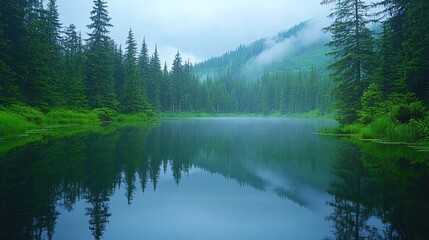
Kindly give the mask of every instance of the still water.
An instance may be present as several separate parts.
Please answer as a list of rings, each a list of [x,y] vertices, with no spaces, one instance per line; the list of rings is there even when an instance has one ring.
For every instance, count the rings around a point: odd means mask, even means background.
[[[318,129],[335,124],[331,121],[276,118],[202,118],[196,119],[164,119],[154,129],[141,126],[110,127],[62,136],[41,137],[38,141],[0,153],[0,239],[183,239],[273,239],[428,239],[429,199],[429,155],[407,147],[382,145],[313,135]]]

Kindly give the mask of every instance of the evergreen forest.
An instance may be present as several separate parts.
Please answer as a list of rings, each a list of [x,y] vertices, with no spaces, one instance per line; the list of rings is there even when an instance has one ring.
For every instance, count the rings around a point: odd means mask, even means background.
[[[170,69],[160,58],[157,47],[150,52],[144,39],[136,39],[130,28],[124,47],[116,43],[108,34],[114,26],[110,23],[107,0],[94,0],[87,27],[87,38],[75,25],[65,26],[60,22],[57,0],[50,0],[46,3],[38,0],[3,0],[0,9],[0,102],[3,114],[9,110],[19,115],[22,108],[44,114],[59,110],[79,112],[96,111],[100,120],[108,120],[115,114],[143,114],[192,112],[197,113],[261,114],[280,115],[311,113],[315,116],[333,115],[343,126],[353,124],[358,127],[336,129],[342,133],[354,132],[372,124],[371,130],[359,133],[368,136],[375,132],[384,132],[390,126],[403,128],[402,133],[415,128],[413,136],[405,139],[412,141],[425,138],[429,130],[427,111],[429,104],[429,17],[425,10],[429,3],[424,0],[403,1],[399,0],[386,0],[373,4],[360,0],[349,0],[343,1],[323,0],[321,4],[331,6],[331,24],[322,29],[331,39],[312,42],[306,45],[297,41],[291,55],[258,66],[258,57],[270,50],[267,43],[280,44],[295,38],[311,24],[311,20],[305,21],[272,37],[241,45],[235,50],[196,64],[184,59],[177,53]],[[396,132],[383,138],[396,138]],[[32,122],[41,121],[27,118]]]

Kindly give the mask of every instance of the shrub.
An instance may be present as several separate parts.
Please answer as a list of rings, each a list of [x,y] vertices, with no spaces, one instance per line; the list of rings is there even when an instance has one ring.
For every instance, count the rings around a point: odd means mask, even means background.
[[[371,138],[387,139],[386,138],[386,136],[389,131],[391,131],[390,128],[392,128],[394,124],[390,118],[386,116],[384,116],[376,119],[370,124],[368,126],[368,130],[364,132],[367,135]]]
[[[421,101],[415,101],[417,102],[412,102],[409,106],[411,117],[413,119],[418,121],[424,119],[426,115],[426,110],[424,106]]]
[[[41,124],[44,120],[44,114],[40,111],[34,108],[27,106],[16,104],[9,106],[7,109],[8,112],[11,112],[16,114],[22,117],[26,120],[37,124]]]
[[[102,121],[113,121],[118,115],[118,114],[115,110],[108,108],[98,108],[93,110],[96,114],[99,120]]]
[[[375,84],[370,84],[366,90],[364,92],[361,98],[361,102],[362,108],[363,109],[358,112],[358,120],[359,122],[364,124],[368,124],[374,120],[383,110],[383,108],[380,103],[382,102],[382,92],[380,86]]]
[[[392,114],[393,118],[402,123],[407,123],[411,118],[411,113],[409,108],[405,105],[402,104],[395,107],[394,108],[392,112]]]
[[[29,129],[34,128],[37,126],[36,124],[28,121],[23,117],[22,116],[15,113],[3,111],[0,111],[0,136],[2,137],[14,135],[19,133],[23,133],[24,131]]]
[[[420,140],[425,136],[422,134],[424,126],[421,121],[412,120],[408,123],[401,123],[394,120],[386,116],[378,118],[375,121],[368,125],[367,129],[363,132],[362,137],[369,138],[373,138],[382,139],[387,141],[402,142],[415,142]]]
[[[78,124],[96,122],[98,121],[97,115],[95,113],[86,111],[79,112],[71,110],[63,109],[56,109],[46,114],[47,118],[45,123],[52,124]]]
[[[397,120],[402,123],[407,123],[412,119],[419,121],[419,120],[423,120],[426,115],[426,110],[422,103],[419,101],[415,101],[407,104],[401,104],[393,108],[392,114],[393,118]]]

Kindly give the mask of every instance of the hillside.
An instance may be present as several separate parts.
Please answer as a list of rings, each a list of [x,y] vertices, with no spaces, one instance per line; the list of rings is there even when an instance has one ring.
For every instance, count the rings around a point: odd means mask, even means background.
[[[253,79],[261,77],[264,72],[271,72],[305,70],[315,67],[322,69],[328,64],[329,58],[324,54],[329,50],[325,46],[327,38],[324,34],[320,33],[315,36],[314,32],[316,29],[315,22],[309,21],[302,22],[287,30],[279,32],[276,36],[257,40],[247,45],[242,44],[234,50],[217,57],[213,57],[203,62],[196,64],[193,69],[194,73],[198,75],[200,79],[204,79],[208,77],[215,78],[225,75],[236,78],[249,78]],[[308,37],[311,31],[312,37]]]

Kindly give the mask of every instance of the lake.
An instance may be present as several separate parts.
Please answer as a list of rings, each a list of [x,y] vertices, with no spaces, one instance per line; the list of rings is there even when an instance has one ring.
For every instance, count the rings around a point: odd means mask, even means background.
[[[42,136],[36,141],[0,152],[0,239],[128,239],[247,239],[427,239],[429,212],[429,154],[404,146],[393,146],[333,137],[324,137],[311,134],[324,127],[336,125],[334,121],[279,118],[201,118],[197,119],[164,119],[154,128],[142,126],[105,127],[59,136]]]

